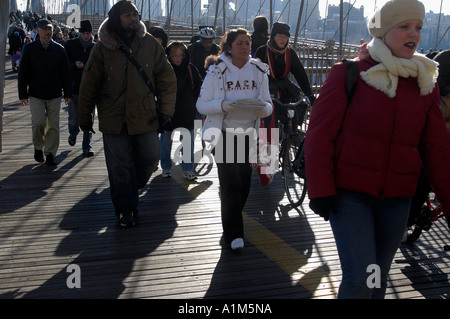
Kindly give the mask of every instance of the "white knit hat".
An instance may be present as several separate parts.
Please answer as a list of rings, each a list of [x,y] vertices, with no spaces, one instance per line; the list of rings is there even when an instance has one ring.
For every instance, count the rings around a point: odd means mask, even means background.
[[[392,0],[387,2],[379,9],[375,13],[369,21],[368,26],[369,32],[374,38],[382,37],[395,26],[404,21],[414,19],[423,21],[425,18],[425,9],[423,3],[417,0]]]

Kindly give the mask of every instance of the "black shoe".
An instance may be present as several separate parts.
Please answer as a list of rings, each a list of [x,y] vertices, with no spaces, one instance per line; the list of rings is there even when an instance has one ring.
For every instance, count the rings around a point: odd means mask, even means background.
[[[34,155],[34,159],[38,162],[43,163],[44,161],[44,157],[43,152],[44,151],[35,149]]]
[[[134,213],[133,211],[127,211],[119,214],[119,222],[120,226],[125,227],[130,227],[135,226],[135,222]]]
[[[46,165],[51,166],[55,166],[57,165],[52,154],[51,153],[46,156],[46,162],[45,160]]]
[[[90,157],[94,156],[94,152],[90,150],[84,150],[83,152],[83,156],[86,157]]]
[[[68,140],[68,144],[71,146],[74,146],[76,143],[76,136],[72,137],[74,136],[69,136]]]

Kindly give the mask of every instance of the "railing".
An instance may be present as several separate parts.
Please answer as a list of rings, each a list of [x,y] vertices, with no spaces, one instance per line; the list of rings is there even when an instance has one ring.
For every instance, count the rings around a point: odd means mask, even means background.
[[[359,52],[359,46],[347,44],[343,44],[342,55],[339,54],[339,45],[335,43],[331,43],[314,39],[299,38],[297,41],[296,51],[306,71],[312,87],[314,94],[318,94],[322,85],[326,78],[331,67],[342,59],[351,59],[357,57]],[[184,24],[171,23],[169,38],[170,41],[179,41],[188,44],[192,36],[192,27]],[[99,27],[105,18],[100,15],[95,15],[89,16],[83,15],[82,19],[89,19],[93,25],[94,32],[97,32]],[[67,23],[67,14],[52,15],[53,20],[64,25]],[[165,20],[159,21],[152,21],[150,25],[165,25]],[[193,27],[198,28],[198,26]]]

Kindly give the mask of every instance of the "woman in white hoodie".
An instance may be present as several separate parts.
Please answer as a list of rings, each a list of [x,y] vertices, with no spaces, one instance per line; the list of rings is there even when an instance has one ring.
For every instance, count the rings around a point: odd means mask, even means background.
[[[260,119],[272,114],[272,106],[268,83],[268,65],[251,58],[251,36],[246,29],[229,30],[222,39],[220,56],[214,58],[208,69],[197,104],[198,112],[207,116],[203,128],[203,139],[213,143],[221,191],[221,212],[224,238],[226,245],[230,245],[233,250],[244,247],[244,234],[242,212],[249,194],[252,169],[249,159],[249,150],[257,139],[253,138],[259,127]]]

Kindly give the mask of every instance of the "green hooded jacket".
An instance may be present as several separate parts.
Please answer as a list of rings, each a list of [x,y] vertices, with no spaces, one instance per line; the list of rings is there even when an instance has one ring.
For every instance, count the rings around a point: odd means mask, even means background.
[[[104,133],[117,134],[121,132],[124,123],[127,124],[128,134],[132,135],[148,133],[159,128],[155,97],[135,67],[119,49],[120,45],[126,47],[145,71],[156,90],[156,94],[159,98],[161,113],[172,116],[175,108],[177,84],[175,74],[167,58],[164,50],[154,37],[147,33],[145,26],[141,21],[135,37],[132,41],[130,47],[126,46],[119,36],[115,34],[108,18],[102,24],[99,29],[99,41],[94,47],[85,68],[80,86],[79,103],[79,121],[80,127],[92,127],[95,104],[98,110],[99,130]]]

